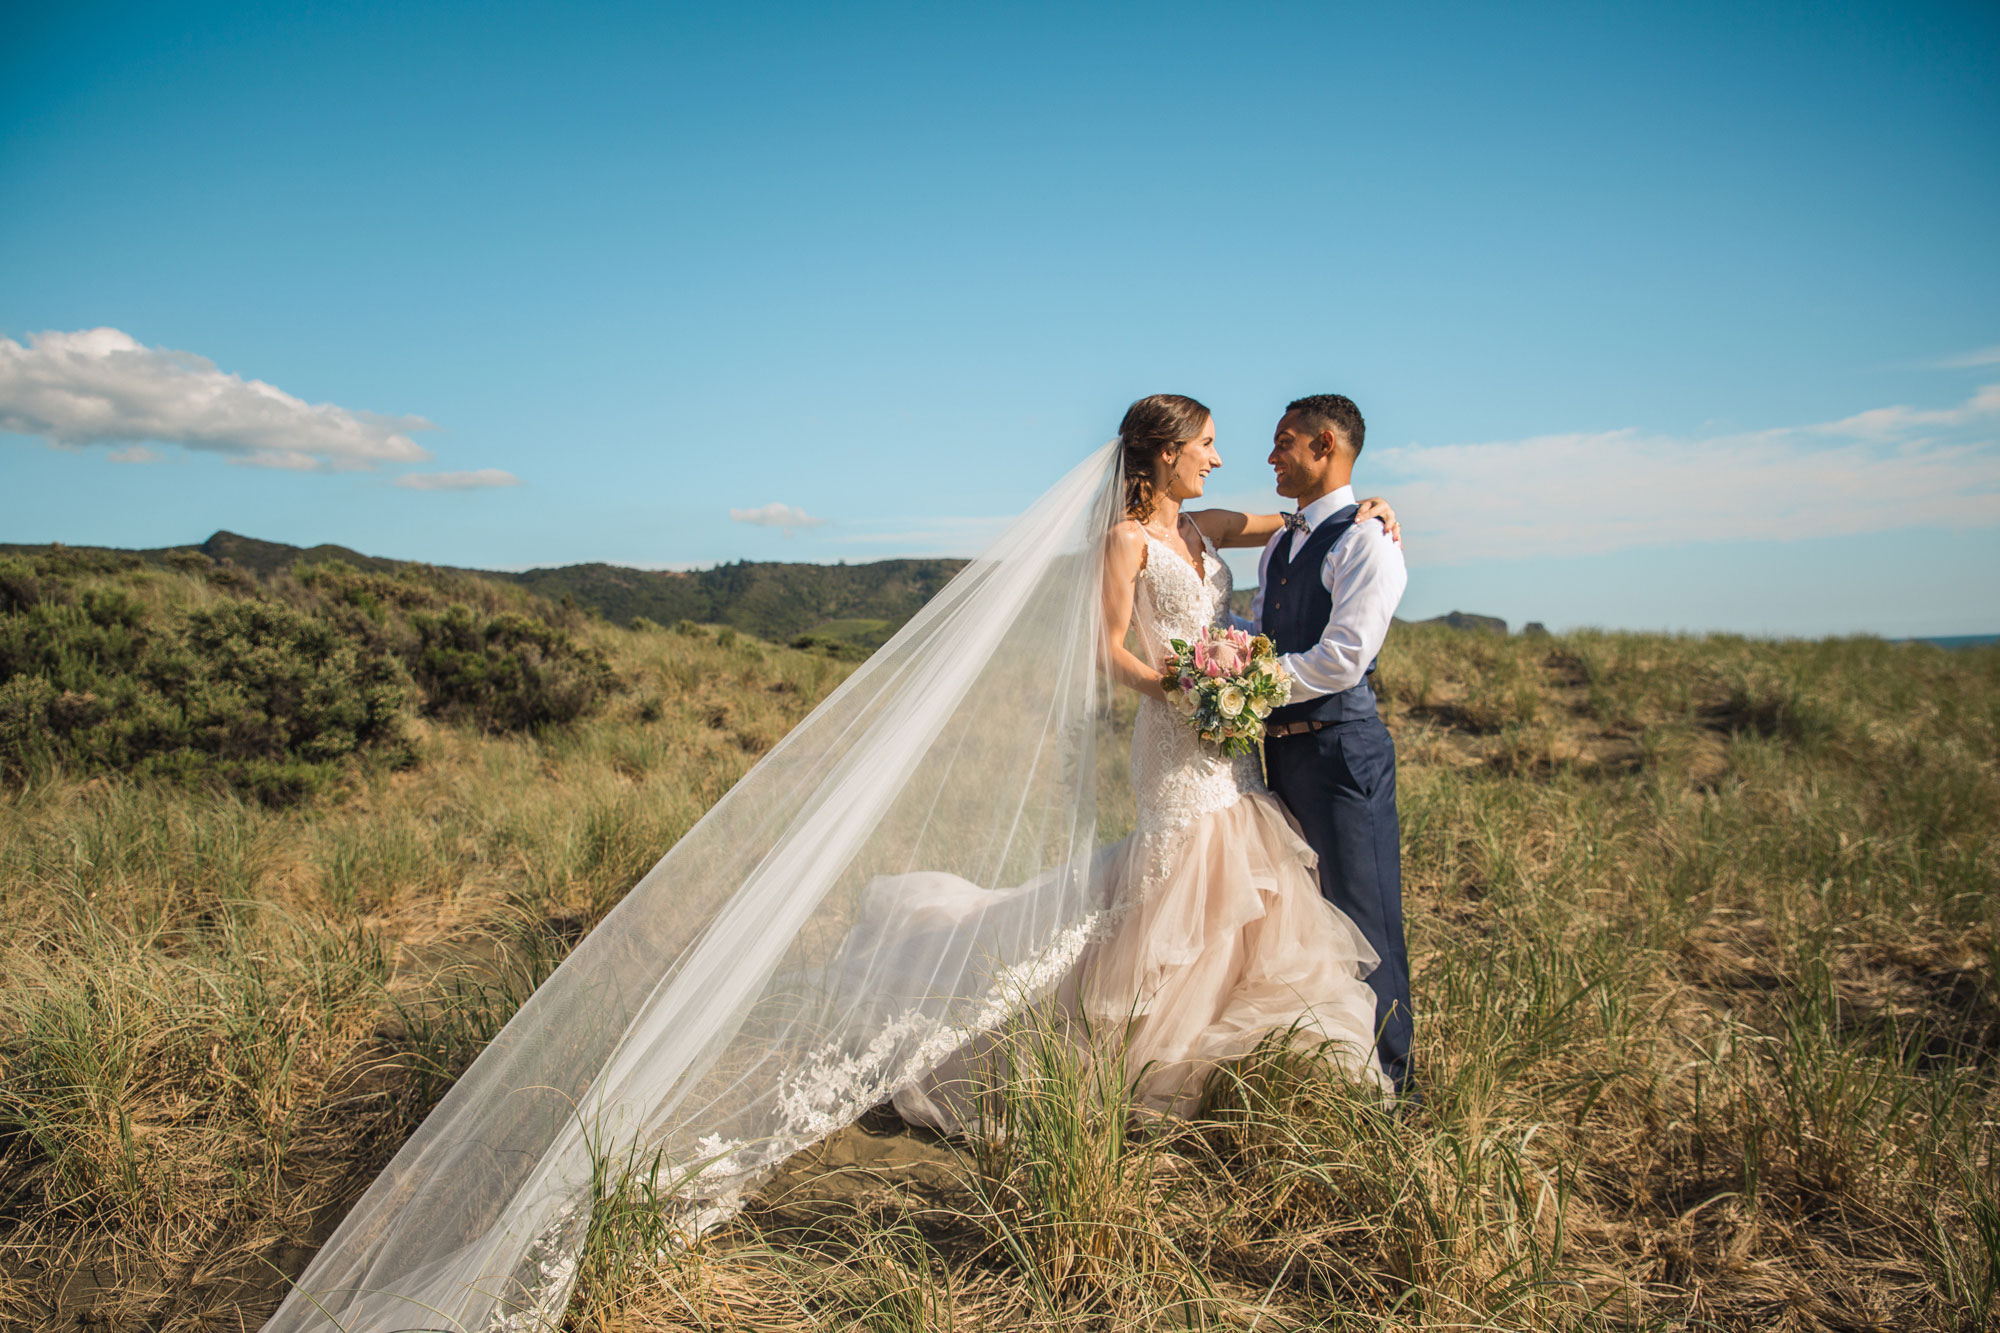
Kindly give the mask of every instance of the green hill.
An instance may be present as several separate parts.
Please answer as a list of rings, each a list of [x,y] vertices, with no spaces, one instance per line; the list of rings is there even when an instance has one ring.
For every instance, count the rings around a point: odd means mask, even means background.
[[[502,575],[553,601],[565,599],[620,623],[639,615],[666,625],[682,619],[727,625],[769,640],[788,641],[799,634],[818,633],[872,648],[885,641],[968,562],[957,559],[896,559],[853,565],[741,562],[693,572],[645,571],[597,563]]]
[[[852,566],[743,561],[700,571],[650,571],[597,563],[514,572],[421,566],[518,585],[552,602],[567,603],[621,624],[640,617],[668,625],[684,620],[729,626],[767,640],[786,641],[807,633],[871,648],[879,646],[968,562],[961,559],[891,559]],[[370,556],[332,543],[302,548],[221,531],[198,545],[123,552],[162,565],[176,552],[194,551],[266,578],[297,566],[340,562],[371,572],[390,573],[422,563]],[[0,552],[28,555],[49,551],[48,547],[0,544]],[[111,548],[69,548],[77,552]]]

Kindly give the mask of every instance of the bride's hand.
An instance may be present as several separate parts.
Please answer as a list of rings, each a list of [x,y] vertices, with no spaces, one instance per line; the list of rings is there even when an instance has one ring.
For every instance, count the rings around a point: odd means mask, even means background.
[[[1392,540],[1400,544],[1400,526],[1392,506],[1385,500],[1379,497],[1370,497],[1360,502],[1358,507],[1355,521],[1359,523],[1378,518],[1382,521],[1386,531]]]

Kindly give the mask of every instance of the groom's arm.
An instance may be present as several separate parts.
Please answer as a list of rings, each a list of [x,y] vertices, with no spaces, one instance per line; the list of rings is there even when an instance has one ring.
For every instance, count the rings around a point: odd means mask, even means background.
[[[1292,699],[1296,701],[1340,692],[1359,684],[1382,647],[1408,578],[1401,548],[1377,523],[1356,524],[1330,551],[1322,566],[1322,583],[1333,596],[1332,614],[1319,642],[1302,653],[1281,655],[1278,660],[1293,680]]]

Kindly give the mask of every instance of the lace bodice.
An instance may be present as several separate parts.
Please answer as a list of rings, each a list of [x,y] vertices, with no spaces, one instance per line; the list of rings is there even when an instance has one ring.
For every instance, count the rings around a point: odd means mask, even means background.
[[[1202,742],[1187,721],[1159,700],[1141,700],[1133,736],[1132,775],[1140,835],[1171,834],[1198,817],[1229,806],[1247,792],[1266,791],[1256,755],[1225,757],[1214,744]],[[1233,576],[1204,534],[1204,569],[1198,574],[1181,548],[1147,534],[1147,561],[1138,576],[1135,593],[1135,625],[1142,658],[1155,664],[1167,653],[1169,639],[1189,639],[1208,626],[1227,623]]]

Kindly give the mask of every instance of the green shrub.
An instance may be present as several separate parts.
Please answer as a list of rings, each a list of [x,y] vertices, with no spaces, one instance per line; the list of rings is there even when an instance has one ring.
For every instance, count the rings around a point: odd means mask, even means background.
[[[220,783],[277,805],[300,800],[325,784],[338,760],[371,748],[398,746],[409,681],[396,658],[353,641],[311,613],[269,600],[232,600],[190,610],[150,609],[139,585],[100,582],[73,584],[47,567],[9,561],[1,573],[12,610],[0,620],[0,769],[13,776],[49,766],[142,773],[185,782]]]
[[[483,618],[464,605],[454,604],[439,614],[415,613],[410,618],[420,641],[412,673],[423,692],[425,712],[442,718],[472,721],[490,731],[522,730],[544,725],[568,723],[594,709],[617,682],[601,651],[577,643],[570,635],[539,620],[510,611]]]
[[[214,738],[213,748],[223,755],[271,759],[294,757],[309,762],[324,762],[398,736],[407,680],[394,658],[365,652],[322,620],[274,602],[231,602],[191,614],[184,642],[195,669],[185,687],[165,682],[157,664],[151,675],[179,703],[192,728]]]
[[[65,601],[69,599],[69,589],[58,581],[45,578],[31,562],[16,558],[0,558],[0,613],[11,614],[50,601]]]
[[[395,763],[408,762],[402,724],[413,704],[432,716],[504,731],[567,723],[593,710],[619,682],[601,654],[548,621],[562,612],[472,576],[412,567],[381,574],[337,562],[301,566],[265,580],[194,552],[173,552],[165,571],[117,553],[57,549],[0,559],[0,774],[15,778],[38,770],[118,771],[231,788],[271,804],[289,804],[316,793],[351,757],[374,753]]]
[[[836,637],[812,633],[806,633],[794,637],[788,645],[792,648],[805,651],[814,651],[839,661],[860,662],[869,656],[869,650]]]

